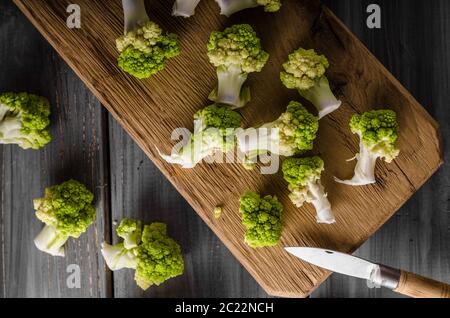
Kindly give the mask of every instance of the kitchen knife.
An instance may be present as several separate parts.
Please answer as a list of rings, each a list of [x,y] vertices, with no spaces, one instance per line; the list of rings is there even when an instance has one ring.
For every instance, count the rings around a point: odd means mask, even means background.
[[[394,269],[386,266],[372,263],[363,259],[335,251],[316,248],[300,247],[287,247],[286,251],[302,260],[327,270],[338,273],[367,280],[369,287],[386,287],[400,294],[416,298],[450,298],[450,285],[401,270]]]

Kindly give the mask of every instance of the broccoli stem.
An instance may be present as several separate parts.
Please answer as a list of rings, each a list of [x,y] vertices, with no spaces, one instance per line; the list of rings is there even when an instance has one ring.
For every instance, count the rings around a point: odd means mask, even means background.
[[[137,265],[137,261],[136,256],[132,249],[126,249],[122,243],[113,246],[106,243],[102,243],[102,247],[101,252],[106,262],[108,267],[113,271],[118,270],[125,268],[135,269]]]
[[[140,26],[146,22],[150,20],[146,12],[144,0],[122,0],[122,4],[124,13],[124,33],[125,35],[129,32],[136,30]]]
[[[342,102],[337,99],[331,90],[328,79],[324,75],[320,80],[316,82],[315,86],[307,90],[299,90],[300,95],[312,103],[317,109],[319,113],[319,119],[320,119],[333,112],[341,106]]]
[[[242,72],[242,69],[236,65],[232,65],[228,67],[217,67],[218,87],[213,91],[209,97],[209,99],[217,103],[226,104],[231,105],[233,109],[241,108],[250,101],[250,91],[248,87],[243,88],[243,84],[247,81],[248,74]]]
[[[270,137],[269,139],[268,133],[270,129],[261,128],[253,129],[255,128],[251,128],[244,130],[237,134],[237,141],[240,151],[245,154],[247,158],[255,158],[260,150],[269,150],[269,143]]]
[[[20,116],[10,117],[7,115],[5,115],[0,123],[0,144],[17,144],[21,145],[23,142],[23,133],[21,133],[22,125]]]
[[[237,12],[245,9],[252,8],[259,6],[259,5],[256,0],[216,0],[221,10],[221,14],[226,16],[228,17]]]
[[[310,203],[314,205],[317,213],[317,222],[325,224],[332,224],[336,222],[334,215],[331,209],[331,205],[328,199],[323,186],[319,180],[314,182],[308,182],[308,189],[311,196]]]
[[[375,173],[376,163],[379,156],[372,153],[370,149],[363,144],[363,142],[360,142],[360,153],[355,156],[357,163],[354,171],[354,175],[352,179],[348,180],[342,180],[335,178],[336,182],[348,185],[355,186],[362,186],[376,183]]]
[[[195,14],[195,10],[200,1],[201,0],[176,0],[176,1],[173,7],[173,15],[175,16],[179,16],[187,18],[192,16]]]
[[[43,229],[38,235],[35,239],[34,242],[37,248],[42,251],[54,256],[58,256],[65,257],[64,245],[67,241],[69,237],[58,232],[56,228],[52,226],[46,225]]]
[[[0,104],[0,122],[4,120],[4,119],[11,111],[9,107],[3,104]]]
[[[224,152],[223,145],[220,145],[212,143],[208,143],[207,137],[205,137],[205,132],[200,131],[193,134],[188,141],[186,145],[181,148],[178,153],[174,152],[170,155],[166,155],[160,152],[158,148],[159,155],[167,162],[171,164],[176,164],[180,165],[185,169],[192,169],[204,159],[209,156],[220,150]]]

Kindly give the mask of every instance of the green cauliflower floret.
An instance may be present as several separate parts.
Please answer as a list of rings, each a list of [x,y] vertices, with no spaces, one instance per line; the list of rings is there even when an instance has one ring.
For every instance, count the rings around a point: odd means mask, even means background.
[[[36,211],[36,217],[47,225],[44,228],[34,241],[38,249],[54,256],[64,256],[64,245],[69,237],[77,238],[88,229],[95,219],[96,213],[95,207],[92,203],[94,196],[84,185],[74,180],[70,180],[61,184],[50,187],[46,189],[44,198],[34,200],[34,207]]]
[[[274,12],[279,11],[282,5],[280,0],[216,0],[221,10],[222,15],[230,16],[235,13],[246,9],[253,8],[260,6],[264,6],[264,11],[269,12]]]
[[[132,219],[123,219],[116,231],[119,237],[124,238],[124,242],[121,242],[113,246],[106,243],[102,243],[102,254],[109,268],[114,271],[126,268],[135,269],[135,279],[138,286],[145,290],[154,285],[158,285],[171,278],[181,275],[185,269],[180,247],[174,240],[167,236],[166,224],[160,223],[153,223],[150,225],[145,225],[142,232],[142,222]]]
[[[264,11],[269,12],[275,12],[279,11],[282,5],[281,2],[281,0],[256,0],[257,4],[261,6],[264,6]]]
[[[52,140],[49,130],[50,120],[49,121],[50,109],[50,104],[46,98],[26,93],[9,93],[0,94],[0,144],[15,144],[24,149],[38,149],[42,148]]]
[[[193,168],[205,158],[219,153],[226,153],[235,149],[235,137],[236,131],[241,125],[242,118],[240,114],[230,109],[229,107],[213,104],[197,112],[194,116],[194,134],[191,135],[186,145],[178,152],[173,152],[170,156],[159,153],[163,159],[172,164],[176,164],[180,165],[184,168]]]
[[[318,109],[319,115],[319,119],[329,114],[337,109],[342,105],[341,101],[337,100],[332,92],[327,78],[325,73],[330,64],[324,55],[319,55],[313,50],[307,50],[300,48],[289,55],[288,61],[283,64],[284,71],[282,71],[280,76],[281,80],[286,87],[290,89],[297,89],[302,97],[308,100]]]
[[[109,268],[114,271],[126,268],[136,269],[137,264],[137,260],[136,258],[138,245],[141,243],[142,235],[142,222],[134,219],[124,218],[116,229],[117,235],[125,241],[123,241],[113,246],[106,243],[102,243],[102,254]]]
[[[246,24],[238,24],[230,27],[221,32],[217,31],[211,33],[207,47],[209,60],[217,68],[218,86],[209,97],[213,102],[230,105],[233,109],[243,107],[250,99],[250,89],[243,86],[247,79],[249,73],[256,72],[260,72],[269,58],[269,54],[262,49],[260,40],[250,25]]]
[[[163,35],[162,29],[154,22],[148,21],[138,28],[117,39],[116,42],[117,48],[120,53],[118,60],[119,67],[126,72],[140,79],[148,78],[164,69],[168,59],[172,58],[180,54],[181,50],[176,35],[172,34]]]
[[[145,225],[142,237],[142,242],[137,249],[137,265],[135,275],[135,279],[138,285],[145,290],[154,285],[159,285],[169,279],[183,274],[184,268],[184,264],[180,246],[171,238],[167,236],[166,224],[160,223],[153,223],[150,225]]]
[[[282,231],[282,217],[283,207],[276,197],[269,195],[261,198],[258,194],[249,191],[240,198],[240,211],[242,214],[242,222],[246,229],[245,241],[249,246],[253,248],[274,246],[277,245],[280,239]]]
[[[360,153],[356,155],[354,159],[357,159],[354,175],[352,179],[344,181],[336,178],[336,181],[346,184],[356,186],[366,185],[376,183],[375,172],[377,158],[382,159],[388,163],[392,162],[399,154],[399,150],[396,145],[399,135],[399,126],[397,122],[396,113],[391,110],[383,109],[367,112],[361,115],[354,115],[350,122],[350,127],[352,132],[359,135],[360,139]]]
[[[123,219],[121,223],[117,229],[116,228],[117,235],[123,239],[125,248],[130,249],[138,246],[141,241],[142,231],[142,223],[139,221],[131,219]]]
[[[297,207],[301,207],[305,202],[313,204],[317,213],[317,222],[320,223],[331,224],[336,222],[327,195],[321,182],[321,175],[324,169],[324,162],[320,157],[316,156],[315,157],[305,158],[288,158],[283,162],[282,169],[284,175],[284,179],[289,183],[290,199]]]
[[[240,132],[237,136],[237,141],[240,152],[246,155],[246,164],[255,161],[257,156],[268,153],[289,157],[306,152],[313,149],[313,143],[317,135],[319,125],[317,117],[310,113],[299,102],[291,101],[288,106],[286,112],[281,115],[276,121],[262,125],[259,129],[251,128]]]

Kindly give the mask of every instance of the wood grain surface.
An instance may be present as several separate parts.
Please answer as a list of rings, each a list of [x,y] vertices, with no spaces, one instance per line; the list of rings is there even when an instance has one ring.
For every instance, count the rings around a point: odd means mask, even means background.
[[[366,7],[375,2],[370,0],[326,0],[325,2],[346,24],[352,31],[395,76],[439,122],[444,141],[445,162],[442,167],[390,220],[357,251],[355,255],[377,262],[433,278],[439,281],[450,283],[450,125],[450,113],[447,108],[450,97],[450,63],[447,62],[450,56],[450,2],[445,0],[428,1],[391,0],[375,1],[380,5],[382,12],[382,29],[368,29],[365,23],[367,16]],[[350,277],[334,274],[313,293],[312,297],[361,297],[365,298],[404,297],[387,289],[368,289],[365,281]]]
[[[41,40],[37,31],[29,32],[30,28],[26,23],[14,23],[18,17],[12,7],[1,3],[0,9],[7,18],[0,21],[0,39],[14,39],[12,46],[14,52],[10,51],[11,46],[2,46],[0,53],[1,68],[0,77],[0,91],[26,91],[46,96],[52,101],[52,127],[53,141],[41,151],[24,151],[16,146],[1,147],[2,155],[2,167],[1,182],[2,192],[1,219],[2,263],[1,294],[8,297],[108,297],[111,293],[111,275],[107,272],[102,258],[97,251],[105,236],[109,236],[109,224],[108,193],[105,189],[105,172],[103,164],[105,160],[105,131],[102,124],[106,116],[99,103],[78,80],[71,70],[58,56],[47,43]],[[67,244],[66,258],[58,258],[36,251],[33,240],[43,227],[43,223],[35,218],[31,199],[42,197],[45,187],[64,181],[70,178],[74,178],[86,184],[95,194],[98,217],[96,223],[78,240],[70,239]],[[67,269],[70,264],[78,264],[80,271],[80,282],[83,288],[68,288],[66,281],[68,276]]]
[[[159,220],[168,224],[169,233],[182,245],[185,267],[185,274],[176,279],[168,281],[157,288],[152,288],[144,292],[135,284],[132,270],[126,270],[114,272],[114,297],[121,297],[233,297],[267,297],[267,295],[248,273],[233,257],[214,234],[195,213],[189,205],[121,127],[111,117],[110,124],[111,182],[112,211],[113,219],[120,220],[125,216],[132,217],[148,222]]]
[[[440,282],[412,273],[401,271],[401,273],[398,287],[394,291],[400,294],[415,298],[450,298],[450,285]]]
[[[450,283],[450,205],[450,113],[447,105],[450,98],[450,64],[446,63],[450,54],[450,47],[447,40],[450,35],[450,3],[446,0],[421,1],[399,0],[377,0],[382,9],[382,30],[369,30],[365,24],[367,6],[374,1],[366,0],[323,0],[370,50],[413,94],[439,122],[445,143],[445,164],[383,227],[356,251],[356,255],[398,268],[404,269]],[[139,163],[136,167],[140,172],[124,178],[114,178],[118,183],[110,186],[127,189],[127,194],[115,197],[116,191],[110,194],[111,199],[129,215],[139,216],[140,212],[132,210],[137,199],[148,221],[160,206],[168,207],[173,218],[164,218],[174,234],[188,227],[198,238],[182,242],[183,249],[192,253],[193,261],[188,261],[183,279],[167,288],[163,286],[143,294],[121,273],[114,273],[114,291],[122,290],[120,297],[162,296],[183,297],[260,297],[266,295],[218,239],[196,215],[181,196],[167,194],[174,191],[167,183],[165,178],[119,125],[104,115],[95,128],[107,127],[111,134],[103,134],[101,144],[107,147],[110,142],[111,151],[105,150],[103,146],[92,150],[92,156],[99,157],[100,151],[105,151],[104,160],[98,162],[99,168],[107,170],[109,153],[113,158],[109,174],[113,177],[132,171],[128,165]],[[65,100],[63,106],[53,110],[52,119],[59,118],[59,110],[75,108],[80,112],[90,112],[90,104],[78,102],[83,95],[93,99],[80,81],[55,53],[50,60],[47,55],[53,53],[43,38],[9,0],[0,1],[0,69],[6,71],[0,74],[0,90],[33,88],[33,92],[44,94],[66,84],[66,78],[71,78],[71,98]],[[11,224],[0,224],[0,297],[12,297],[19,290],[34,286],[30,291],[21,293],[31,298],[44,295],[43,290],[56,289],[48,294],[60,297],[83,295],[89,296],[90,282],[99,279],[98,275],[110,275],[108,271],[94,272],[88,269],[95,267],[96,259],[81,259],[94,265],[82,266],[82,291],[66,290],[65,280],[61,279],[48,286],[54,275],[52,271],[46,271],[39,275],[27,275],[30,269],[26,262],[15,262],[13,266],[5,266],[14,255],[13,251],[6,254],[1,253],[3,244],[16,242],[15,249],[25,249],[30,242],[21,239],[21,232],[7,230]],[[4,198],[1,205],[1,218],[16,212],[5,198],[4,189],[21,182],[23,176],[36,174],[36,166],[47,166],[42,175],[52,174],[70,159],[66,157],[48,164],[44,156],[38,156],[28,165],[20,166],[21,174],[8,173],[14,163],[4,156],[15,150],[19,156],[23,151],[12,146],[0,146],[1,182],[0,196]],[[313,293],[312,297],[402,297],[388,289],[368,289],[364,281],[355,278],[334,274]],[[41,193],[43,184],[28,184],[29,190],[20,198],[30,203],[26,207],[30,213],[22,213],[16,219],[32,217],[32,194]],[[35,81],[40,72],[50,68],[58,71],[57,77],[51,82]],[[114,151],[127,148],[127,154],[136,157],[116,165]],[[73,152],[83,152],[82,134],[76,134],[70,140]],[[76,118],[66,117],[65,122],[73,121],[70,126],[82,130],[85,124]],[[29,248],[27,259],[35,258],[42,252]],[[76,162],[76,169],[85,170],[85,162]],[[180,224],[176,216],[182,216],[189,225]],[[105,182],[104,191],[110,192],[109,182]],[[38,61],[38,65],[27,61],[28,58]],[[185,288],[186,280],[193,288]],[[147,185],[145,193],[139,189]],[[152,199],[159,200],[154,206]],[[142,193],[143,198],[133,193]],[[18,282],[20,276],[27,276]],[[87,174],[97,173],[91,170]]]
[[[204,5],[193,20],[169,19],[170,5],[152,2],[151,18],[168,30],[180,34],[184,54],[170,63],[166,71],[147,81],[137,81],[120,72],[115,65],[116,53],[113,40],[122,32],[122,16],[119,2],[79,1],[83,12],[83,29],[71,30],[65,27],[66,8],[70,1],[47,1],[15,0],[17,4],[145,152],[155,163],[225,244],[269,294],[281,296],[306,296],[326,278],[328,273],[298,261],[284,253],[281,246],[300,245],[328,247],[347,252],[353,251],[381,226],[431,175],[442,162],[439,136],[436,124],[411,96],[327,9],[322,12],[317,1],[287,1],[281,13],[270,17],[270,25],[256,13],[225,20],[214,14],[217,9],[213,3]],[[294,92],[284,89],[277,79],[281,64],[289,52],[301,45],[315,48],[328,56],[332,65],[329,72],[329,77],[344,104],[341,110],[323,121],[315,152],[321,154],[328,166],[324,179],[339,222],[334,226],[315,225],[313,208],[307,207],[297,210],[289,203],[286,186],[279,175],[261,177],[257,172],[249,172],[237,165],[203,165],[190,172],[162,163],[156,152],[155,145],[170,152],[168,142],[171,131],[178,126],[192,128],[192,114],[207,103],[206,98],[214,83],[213,68],[206,60],[204,45],[211,30],[222,29],[225,25],[243,21],[251,23],[261,36],[264,46],[271,54],[271,61],[262,73],[251,77],[249,82],[256,93],[253,102],[242,111],[246,124],[257,124],[277,117],[290,99],[297,98]],[[379,185],[362,188],[350,188],[332,183],[332,175],[350,175],[353,165],[343,163],[343,158],[350,158],[357,150],[357,139],[345,128],[352,114],[377,107],[390,107],[398,112],[402,133],[399,143],[402,153],[393,165],[378,164]],[[247,189],[277,195],[285,206],[285,228],[280,246],[272,249],[251,250],[242,242],[243,230],[238,209],[238,196]],[[216,222],[212,215],[213,207],[221,203],[225,204],[224,216]],[[283,42],[272,41],[283,31]],[[210,190],[220,188],[221,192]]]

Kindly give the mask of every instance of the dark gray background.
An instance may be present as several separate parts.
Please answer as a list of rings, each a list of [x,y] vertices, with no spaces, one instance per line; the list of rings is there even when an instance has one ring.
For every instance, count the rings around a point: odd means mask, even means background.
[[[53,142],[41,151],[24,151],[15,146],[0,146],[1,217],[0,226],[0,297],[112,297],[268,297],[265,293],[111,117],[43,38],[9,0],[1,0],[0,5],[0,91],[27,91],[48,97],[53,105],[52,124]],[[450,0],[421,1],[401,0],[358,1],[352,0],[324,0],[382,62],[411,92],[440,123],[445,142],[445,159],[449,162],[450,120],[450,65],[447,60],[450,56]],[[450,166],[447,162],[414,197],[375,235],[356,254],[374,261],[401,268],[449,282],[450,278]],[[181,243],[185,256],[186,270],[184,275],[144,294],[136,288],[130,271],[123,271],[112,274],[107,270],[96,248],[104,239],[111,240],[112,221],[124,215],[133,216],[146,221],[159,220],[166,222],[172,235]],[[43,226],[33,215],[32,199],[41,196],[45,187],[73,177],[85,183],[96,193],[98,214],[97,222],[79,241],[69,240],[67,257],[55,259],[39,252],[31,241]],[[314,293],[312,297],[397,297],[394,293],[384,290],[369,290],[361,280],[334,275]],[[369,3],[378,3],[382,9],[382,30],[370,30],[365,26],[366,8]],[[80,264],[82,283],[81,289],[67,289],[67,264]]]

